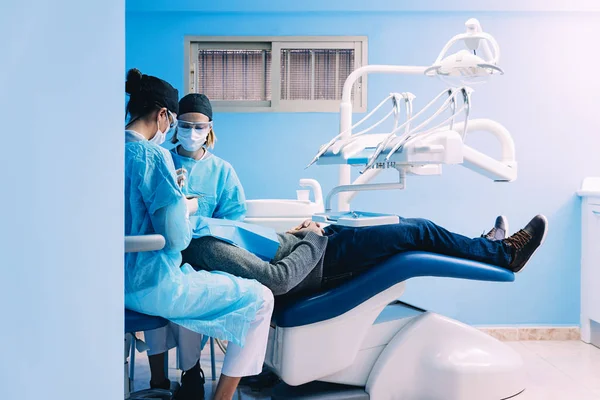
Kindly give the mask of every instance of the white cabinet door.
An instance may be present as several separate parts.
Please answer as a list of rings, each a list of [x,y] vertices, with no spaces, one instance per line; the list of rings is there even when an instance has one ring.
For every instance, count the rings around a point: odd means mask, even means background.
[[[582,271],[584,280],[584,284],[587,288],[587,299],[588,303],[587,307],[590,318],[600,322],[600,205],[590,205],[588,207],[588,221],[586,243],[587,248],[584,255],[584,265],[585,271]]]

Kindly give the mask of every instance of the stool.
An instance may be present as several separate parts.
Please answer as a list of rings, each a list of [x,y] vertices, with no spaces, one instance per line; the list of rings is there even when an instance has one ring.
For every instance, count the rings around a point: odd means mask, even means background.
[[[133,400],[148,399],[171,400],[173,394],[173,390],[153,389],[148,389],[130,393],[130,390],[133,384],[135,363],[134,359],[135,355],[135,340],[130,344],[127,338],[127,334],[134,336],[136,332],[158,329],[167,325],[168,321],[164,318],[146,315],[125,309],[125,332],[126,336],[125,343],[125,399]],[[127,357],[131,355],[131,364],[128,370]],[[165,369],[168,369],[168,358],[166,355],[165,362]]]

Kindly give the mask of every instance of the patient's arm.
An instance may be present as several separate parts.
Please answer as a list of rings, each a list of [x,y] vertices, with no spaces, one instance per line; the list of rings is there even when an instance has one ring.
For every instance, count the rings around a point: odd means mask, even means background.
[[[197,270],[222,271],[244,278],[255,279],[270,289],[274,295],[281,295],[287,293],[302,283],[302,288],[311,289],[320,287],[322,276],[322,261],[327,243],[327,238],[310,232],[302,240],[286,238],[284,234],[279,235],[282,245],[276,256],[276,259],[270,262],[263,261],[252,253],[212,237],[204,237],[192,240],[191,244],[182,253],[184,263],[188,263]],[[288,244],[293,240],[293,245]]]
[[[320,224],[311,220],[305,220],[303,223],[296,227],[291,230],[287,231],[287,233],[295,235],[302,238],[305,236],[307,232],[313,232],[321,236],[324,234],[324,231]]]

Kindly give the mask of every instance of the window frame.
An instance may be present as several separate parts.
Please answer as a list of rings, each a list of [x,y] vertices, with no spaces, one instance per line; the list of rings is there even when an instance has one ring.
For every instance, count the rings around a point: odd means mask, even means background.
[[[290,49],[354,49],[355,58],[354,63],[355,69],[368,64],[368,38],[364,36],[185,36],[184,66],[185,94],[193,93],[197,78],[195,74],[197,68],[192,55],[196,54],[201,49],[271,49],[271,101],[235,101],[211,100],[214,112],[339,112],[340,100],[281,100],[281,50]],[[367,108],[367,76],[365,75],[354,85],[356,94],[353,103],[353,112],[365,112]]]

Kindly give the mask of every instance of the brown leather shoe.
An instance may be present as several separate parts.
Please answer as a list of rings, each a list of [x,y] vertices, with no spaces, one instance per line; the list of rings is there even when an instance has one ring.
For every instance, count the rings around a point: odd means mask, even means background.
[[[548,225],[547,217],[541,215],[537,215],[522,229],[513,235],[503,241],[512,251],[512,260],[508,268],[516,273],[521,271],[535,252],[544,241],[546,237]]]

